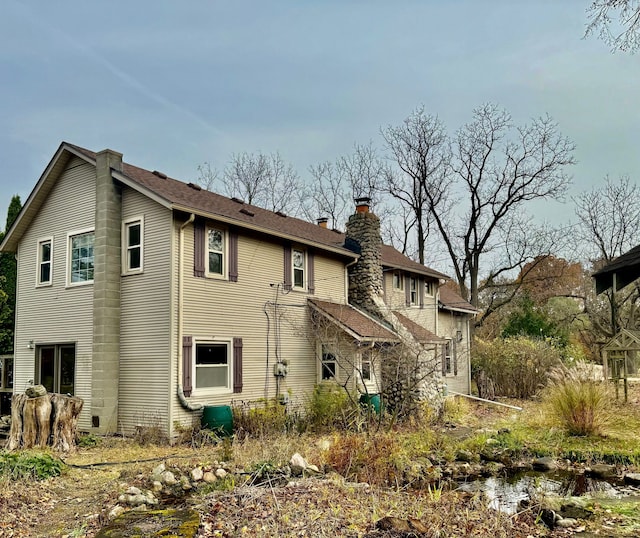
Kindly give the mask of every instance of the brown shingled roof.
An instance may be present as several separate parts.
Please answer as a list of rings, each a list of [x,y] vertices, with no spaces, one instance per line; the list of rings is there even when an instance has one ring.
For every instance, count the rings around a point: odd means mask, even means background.
[[[452,290],[445,286],[441,286],[439,289],[439,300],[441,307],[445,309],[473,313],[477,313],[479,310]]]
[[[407,330],[410,332],[417,341],[423,344],[428,343],[445,343],[445,339],[439,337],[432,332],[395,310],[393,313]]]
[[[348,331],[360,341],[371,341],[394,342],[398,340],[396,335],[380,323],[374,320],[352,306],[344,304],[340,304],[314,299],[309,299],[308,302],[320,313],[343,329]]]
[[[217,217],[234,222],[240,226],[259,228],[269,232],[308,244],[314,244],[327,247],[334,251],[355,257],[353,253],[344,247],[345,234],[296,218],[285,216],[253,205],[240,203],[221,195],[209,191],[197,189],[193,185],[168,177],[160,177],[152,172],[123,162],[123,175],[150,192],[166,201],[172,208],[196,213],[213,218]],[[438,279],[448,279],[448,276],[412,260],[389,245],[383,245],[381,253],[382,262],[385,267],[401,269]],[[64,143],[95,162],[96,153],[81,147]]]

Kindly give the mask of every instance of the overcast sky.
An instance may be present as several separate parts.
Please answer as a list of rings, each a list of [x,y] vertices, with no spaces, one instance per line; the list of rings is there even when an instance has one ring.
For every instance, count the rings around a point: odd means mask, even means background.
[[[13,193],[25,200],[62,140],[97,151],[107,147],[122,152],[127,162],[188,181],[198,178],[197,166],[207,160],[222,169],[233,152],[278,152],[306,178],[309,165],[349,153],[355,142],[380,144],[379,127],[400,122],[419,105],[439,116],[452,132],[470,119],[473,108],[490,101],[505,107],[520,124],[548,112],[577,146],[573,193],[601,183],[605,174],[640,179],[640,55],[614,54],[596,38],[583,39],[588,0],[565,0],[281,1],[227,2],[211,0],[95,1],[3,0],[0,21],[0,164],[0,221],[4,227],[6,209]],[[556,207],[543,216],[571,218],[572,207]]]

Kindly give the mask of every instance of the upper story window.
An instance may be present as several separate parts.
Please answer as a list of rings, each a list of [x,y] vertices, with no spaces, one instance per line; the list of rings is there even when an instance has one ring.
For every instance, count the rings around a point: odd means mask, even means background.
[[[293,249],[292,252],[293,274],[293,288],[304,289],[306,288],[305,281],[306,259],[305,251],[297,249]]]
[[[38,241],[37,266],[37,285],[40,286],[52,285],[52,276],[53,244],[52,237]]]
[[[95,235],[93,230],[89,230],[68,235],[68,284],[72,286],[77,285],[92,283],[94,279],[94,245]]]
[[[392,277],[393,275],[393,288],[397,290],[403,290],[404,288],[404,279],[402,273],[398,271],[394,271]]]
[[[207,274],[211,276],[224,277],[226,273],[225,271],[226,257],[226,234],[222,229],[210,228],[207,231]]]
[[[133,273],[142,272],[143,268],[143,218],[136,218],[124,222],[123,227],[123,273]]]
[[[414,276],[409,279],[410,291],[410,305],[414,305],[418,304],[418,287],[417,280]]]
[[[433,281],[431,281],[425,280],[424,284],[424,288],[425,294],[429,296],[433,296],[435,287]]]

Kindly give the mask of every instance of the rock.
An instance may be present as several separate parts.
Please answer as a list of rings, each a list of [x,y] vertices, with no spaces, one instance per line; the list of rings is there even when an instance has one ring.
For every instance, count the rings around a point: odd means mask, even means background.
[[[159,481],[153,481],[152,484],[152,489],[157,492],[161,491],[163,487],[162,483]]]
[[[125,493],[129,495],[139,495],[142,493],[140,489],[132,486],[128,488]]]
[[[466,450],[459,450],[456,455],[456,460],[461,462],[465,462],[469,463],[473,461],[473,455],[470,451]]]
[[[314,464],[310,464],[308,465],[307,466],[307,470],[316,473],[320,473],[320,472],[319,468],[315,465]]]
[[[162,474],[166,471],[166,466],[162,463],[161,463],[152,470],[152,480],[155,480],[162,481],[161,478]]]
[[[562,518],[558,520],[555,523],[557,527],[564,528],[569,528],[577,525],[577,520],[572,518]]]
[[[110,520],[115,518],[119,516],[123,513],[125,512],[125,508],[119,505],[115,505],[117,506],[114,506],[110,512],[109,511],[108,517]]]
[[[161,475],[161,481],[165,484],[170,486],[174,485],[178,482],[177,481],[174,474],[170,471],[164,471]]]
[[[555,469],[557,464],[552,458],[548,457],[542,457],[535,459],[532,463],[533,469],[539,471],[550,471]]]
[[[193,481],[197,482],[202,480],[204,472],[203,472],[202,468],[198,467],[191,470],[190,474]]]
[[[212,472],[208,471],[203,473],[203,481],[207,483],[212,483],[216,481],[217,479],[216,475]]]
[[[227,472],[225,469],[221,468],[220,468],[216,470],[215,475],[218,478],[222,479],[226,477],[228,473]]]
[[[624,476],[624,480],[625,484],[632,485],[640,485],[640,473],[628,473]]]
[[[302,474],[308,465],[306,461],[299,453],[295,453],[291,458],[289,463],[291,471],[294,476],[298,476]]]
[[[616,469],[615,466],[606,464],[596,464],[590,467],[592,468],[586,470],[585,473],[588,476],[596,478],[605,479],[614,477],[616,473]]]
[[[411,535],[431,533],[431,529],[421,522],[420,520],[412,518],[407,519],[403,519],[391,516],[386,516],[376,522],[375,526],[377,530],[389,531],[397,533],[406,533]]]
[[[118,536],[133,536],[132,529],[138,529],[136,535],[140,537],[139,528],[144,530],[144,536],[179,536],[185,538],[194,538],[197,534],[200,527],[200,516],[197,511],[190,509],[170,509],[145,511],[139,507],[131,511],[121,514],[96,534],[96,538],[112,538]]]
[[[188,490],[192,489],[192,486],[187,476],[182,476],[180,479],[180,484],[183,490]]]
[[[563,504],[560,509],[560,514],[563,519],[587,519],[593,516],[593,511],[579,506],[575,503],[570,503],[566,504]]]

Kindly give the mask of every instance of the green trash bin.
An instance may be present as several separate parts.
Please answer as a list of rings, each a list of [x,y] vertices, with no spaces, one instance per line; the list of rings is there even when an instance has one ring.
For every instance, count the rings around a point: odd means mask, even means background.
[[[233,434],[233,416],[231,408],[229,405],[220,405],[216,406],[204,406],[202,415],[201,424],[203,428],[212,430],[223,435],[229,436]]]
[[[362,394],[359,399],[361,405],[366,406],[371,406],[376,414],[380,414],[382,405],[381,404],[381,398],[379,394]]]

